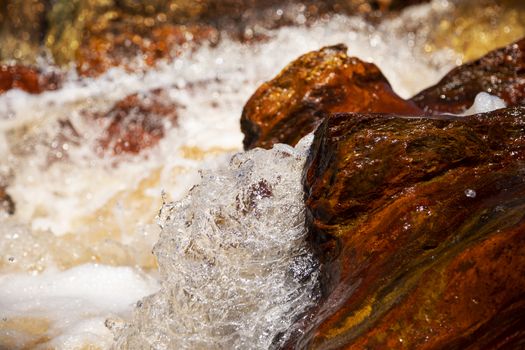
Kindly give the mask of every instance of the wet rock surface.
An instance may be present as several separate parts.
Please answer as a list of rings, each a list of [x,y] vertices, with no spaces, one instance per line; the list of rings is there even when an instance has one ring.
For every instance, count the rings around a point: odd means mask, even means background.
[[[422,114],[421,110],[412,103],[404,100],[395,94],[387,80],[378,68],[373,64],[364,62],[346,54],[347,48],[343,45],[335,45],[305,54],[291,63],[274,79],[260,86],[244,107],[241,118],[241,129],[245,135],[243,143],[246,150],[256,147],[271,148],[274,143],[283,143],[294,145],[304,136],[313,130],[331,112],[343,112],[384,113],[389,112],[410,115]]]
[[[416,95],[411,100],[427,113],[462,113],[472,104],[477,94],[482,91],[498,96],[506,102],[508,106],[525,105],[525,38],[516,42],[491,52],[477,60],[458,67],[449,72],[441,81]]]
[[[394,0],[333,0],[327,1],[307,0],[303,1],[219,0],[188,1],[184,0],[127,1],[107,0],[34,0],[26,1],[6,0],[0,4],[0,62],[13,62],[32,65],[37,63],[39,57],[47,57],[50,62],[67,67],[72,63],[82,75],[94,76],[113,66],[123,64],[129,67],[130,56],[145,55],[144,60],[149,66],[154,58],[172,58],[181,50],[208,42],[215,43],[221,32],[245,42],[265,39],[267,30],[281,26],[309,24],[333,14],[362,15],[375,24],[404,7],[429,2],[425,0],[398,1]],[[446,11],[437,11],[431,23],[407,23],[403,29],[423,47],[425,53],[437,52],[442,49],[451,49],[458,53],[463,61],[477,58],[490,50],[514,40],[524,35],[525,6],[521,0],[505,0],[459,1],[451,0],[446,2]],[[157,34],[167,31],[184,32],[186,39],[182,45],[176,41],[166,41]],[[164,47],[167,42],[169,49]]]
[[[330,46],[304,55],[291,63],[274,79],[261,85],[244,107],[241,119],[241,129],[245,135],[244,144],[245,150],[257,147],[268,148],[278,142],[294,145],[302,137],[313,130],[328,114],[336,112],[390,113],[409,115],[452,113],[457,114],[465,112],[474,102],[478,93],[486,92],[502,99],[509,106],[525,105],[525,38],[516,42],[491,52],[477,60],[460,66],[452,70],[437,84],[422,91],[409,100],[404,100],[395,94],[388,82],[376,66],[345,55],[347,48],[343,45]]]
[[[177,119],[176,106],[172,103],[168,102],[165,91],[156,89],[144,94],[133,94],[116,103],[114,107],[106,113],[97,114],[93,117],[105,130],[104,134],[99,140],[99,144],[103,153],[108,151],[115,155],[128,153],[129,154],[137,154],[142,150],[156,145],[164,136],[165,130],[171,125],[175,124]]]
[[[525,280],[525,167],[525,107],[515,107],[467,117],[440,116],[427,118],[410,118],[387,115],[337,114],[325,120],[317,130],[303,180],[306,192],[307,220],[312,242],[322,263],[324,300],[308,325],[302,325],[308,335],[296,344],[322,349],[394,349],[401,348],[436,349],[514,349],[524,346],[525,325],[523,321]]]
[[[112,67],[123,66],[129,69],[136,63],[136,58],[140,56],[144,63],[148,66],[153,66],[161,59],[172,59],[178,56],[184,51],[190,51],[206,42],[213,43],[217,41],[219,35],[216,29],[208,26],[198,26],[170,25],[160,26],[142,35],[138,35],[131,29],[135,26],[118,23],[115,28],[97,32],[91,31],[91,35],[84,42],[76,54],[77,71],[84,76],[95,76],[103,73]]]
[[[59,75],[54,73],[43,73],[39,70],[34,68],[21,65],[0,65],[0,94],[12,89],[19,89],[34,94],[40,93],[45,90],[54,90],[59,88],[61,84],[61,79]]]

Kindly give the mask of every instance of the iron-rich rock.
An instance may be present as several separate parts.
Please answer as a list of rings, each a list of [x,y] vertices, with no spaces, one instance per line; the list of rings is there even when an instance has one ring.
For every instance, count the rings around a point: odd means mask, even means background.
[[[110,28],[100,32],[91,31],[90,35],[85,37],[82,45],[76,53],[77,71],[84,76],[95,76],[103,73],[111,67],[122,66],[133,70],[134,61],[140,56],[143,62],[148,66],[154,66],[161,59],[173,59],[184,51],[192,50],[205,42],[214,43],[218,37],[218,33],[214,28],[206,26],[165,25],[153,28],[144,35],[139,35],[129,28],[135,28],[135,25],[124,25],[117,23]]]
[[[241,129],[245,136],[243,143],[246,150],[256,147],[271,148],[274,143],[285,143],[294,145],[304,136],[313,130],[329,112],[397,113],[411,115],[422,114],[421,110],[412,103],[404,100],[395,94],[387,80],[374,64],[364,62],[356,58],[348,57],[346,53],[347,48],[342,44],[323,48],[306,54],[291,63],[274,79],[261,85],[244,107],[241,118]]]
[[[54,90],[59,88],[61,83],[61,76],[55,73],[43,73],[39,70],[34,68],[20,65],[0,65],[0,94],[12,89],[18,88],[27,92],[35,94],[40,93],[45,90]]]
[[[482,91],[495,95],[503,99],[510,106],[525,104],[525,38],[507,46],[489,53],[480,59],[458,67],[449,72],[440,82],[414,96],[411,100],[428,113],[462,113],[471,106],[477,94]]]
[[[128,96],[117,103],[107,113],[103,113],[95,116],[95,119],[99,121],[105,129],[104,135],[99,139],[99,144],[104,151],[109,151],[115,155],[126,153],[136,154],[145,149],[156,145],[164,135],[166,126],[170,124],[176,123],[177,116],[174,104],[168,102],[164,92],[161,90],[154,90],[146,94],[133,94]]]
[[[525,107],[515,107],[467,117],[444,116],[411,118],[387,115],[336,114],[326,119],[317,130],[304,177],[307,211],[307,225],[322,264],[323,302],[301,326],[306,335],[295,339],[296,345],[319,349],[518,349],[525,345],[525,234]]]
[[[170,59],[183,49],[194,47],[206,42],[215,43],[219,37],[218,33],[224,29],[235,38],[248,41],[258,37],[257,28],[273,28],[283,25],[292,24],[299,13],[286,10],[296,1],[258,0],[203,0],[198,2],[189,0],[157,0],[153,1],[139,0],[56,0],[47,16],[49,24],[45,42],[57,62],[63,64],[73,61],[77,64],[79,72],[83,75],[95,76],[114,66],[126,64],[128,60],[136,59],[139,55],[143,55],[146,63],[150,65],[160,58]],[[324,2],[309,0],[301,13],[304,18],[313,20],[324,14],[332,12],[342,12],[350,14],[376,12],[381,13],[404,6],[398,1],[390,1],[336,0]],[[278,9],[282,14],[276,15]],[[416,0],[409,3],[422,2]]]

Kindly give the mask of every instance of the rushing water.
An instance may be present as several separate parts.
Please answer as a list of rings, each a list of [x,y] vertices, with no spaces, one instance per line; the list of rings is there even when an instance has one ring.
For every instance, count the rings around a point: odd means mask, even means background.
[[[247,46],[224,38],[216,47],[205,47],[143,73],[112,69],[99,78],[80,80],[72,76],[60,90],[32,96],[14,89],[0,96],[0,179],[8,184],[7,191],[16,204],[15,216],[0,218],[0,348],[70,349],[88,345],[98,348],[134,348],[153,343],[158,348],[210,348],[219,344],[224,348],[266,348],[284,339],[291,322],[312,304],[316,297],[316,266],[304,244],[300,175],[306,145],[296,149],[280,146],[270,151],[258,150],[230,157],[241,149],[240,114],[246,100],[262,81],[272,78],[284,65],[305,52],[341,42],[349,46],[349,54],[377,64],[401,96],[408,96],[433,83],[455,63],[456,55],[442,51],[430,59],[417,49],[417,38],[406,36],[401,29],[406,22],[419,22],[444,5],[435,0],[432,4],[409,9],[400,17],[373,28],[361,19],[336,16],[309,27],[286,27],[270,31],[268,40]],[[88,116],[109,110],[115,102],[132,93],[147,91],[162,87],[166,99],[176,107],[178,118],[176,125],[166,125],[167,133],[158,145],[135,156],[114,156],[98,152],[96,140],[100,137],[100,126]],[[164,229],[155,248],[161,275],[151,251],[161,232],[154,219],[162,205],[160,224]],[[140,298],[159,291],[142,301],[132,316],[133,307]],[[64,132],[64,120],[78,133]],[[105,323],[118,335],[116,345]]]
[[[233,156],[229,162],[214,170],[203,173],[202,182],[194,187],[182,201],[163,205],[159,223],[162,228],[161,236],[154,250],[158,259],[162,281],[161,291],[141,301],[136,311],[132,323],[119,332],[118,348],[134,349],[145,348],[172,349],[176,348],[265,349],[286,339],[292,323],[314,304],[318,296],[316,263],[305,242],[303,191],[301,181],[302,170],[313,135],[309,135],[296,148],[279,144],[269,151],[257,149]]]

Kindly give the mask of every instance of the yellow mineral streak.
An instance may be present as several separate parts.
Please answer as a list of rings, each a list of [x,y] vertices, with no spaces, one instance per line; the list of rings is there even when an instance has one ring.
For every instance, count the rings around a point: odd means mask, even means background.
[[[330,329],[327,336],[328,338],[332,338],[338,336],[347,332],[352,328],[363,322],[367,317],[369,317],[372,311],[372,305],[374,301],[370,300],[366,305],[352,314],[344,320],[342,326],[335,328]]]

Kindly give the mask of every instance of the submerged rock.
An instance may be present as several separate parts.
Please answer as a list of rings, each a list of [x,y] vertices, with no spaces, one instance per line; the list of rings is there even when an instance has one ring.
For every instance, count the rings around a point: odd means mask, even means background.
[[[477,94],[483,91],[499,97],[505,101],[508,106],[525,105],[525,38],[521,40],[491,52],[476,61],[460,66],[452,70],[437,84],[417,94],[411,100],[428,113],[462,113],[473,103]]]
[[[291,63],[275,78],[259,87],[244,107],[241,118],[241,129],[245,135],[243,143],[246,150],[256,147],[270,148],[276,143],[283,143],[294,145],[304,136],[314,130],[327,114],[335,112],[394,113],[413,115],[422,114],[421,110],[411,102],[407,102],[395,94],[386,78],[374,64],[364,62],[356,58],[347,56],[345,45],[335,45],[305,54]]]
[[[133,94],[126,97],[117,103],[106,113],[95,115],[95,119],[99,121],[105,129],[103,136],[99,140],[99,144],[105,152],[108,150],[115,155],[125,153],[137,154],[144,149],[154,146],[164,137],[165,130],[171,125],[176,123],[177,117],[176,108],[174,104],[168,101],[164,91],[157,89],[144,94]]]
[[[313,348],[378,349],[416,348],[421,349],[504,349],[523,346],[525,299],[525,169],[525,107],[514,107],[466,117],[442,116],[423,118],[411,118],[388,115],[337,114],[326,119],[317,130],[303,179],[306,193],[307,224],[312,242],[322,263],[321,278],[324,298],[312,320],[302,325],[307,335],[298,341],[299,345]]]
[[[12,89],[20,89],[33,94],[36,94],[46,90],[54,90],[60,88],[60,76],[54,73],[43,74],[40,70],[34,68],[21,65],[0,65],[0,94]]]
[[[119,23],[97,33],[92,33],[83,42],[76,55],[76,61],[79,73],[86,76],[94,76],[104,73],[107,69],[117,66],[133,66],[134,62],[139,55],[146,65],[153,66],[161,59],[171,59],[180,55],[182,51],[193,49],[205,42],[214,43],[218,37],[218,33],[213,27],[203,26],[165,25],[152,29],[141,35],[129,29],[136,27],[132,25],[126,26]]]

